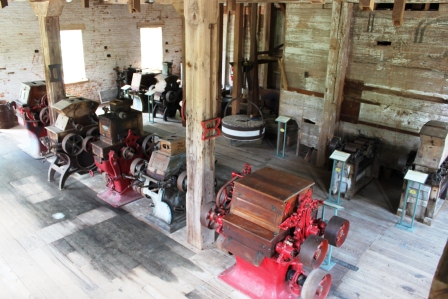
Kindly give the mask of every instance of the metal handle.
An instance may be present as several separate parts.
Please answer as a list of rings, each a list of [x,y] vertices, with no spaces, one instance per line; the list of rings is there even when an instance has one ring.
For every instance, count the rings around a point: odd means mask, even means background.
[[[238,98],[234,98],[228,102],[225,108],[224,115],[224,117],[228,116],[226,115],[227,109],[230,104],[231,103],[236,100],[239,100],[243,98],[240,97],[236,97]],[[259,112],[261,117],[262,123],[264,123],[264,119],[261,111],[258,106],[254,104],[251,100],[247,99],[247,101],[251,103],[252,105],[256,107],[256,108]]]

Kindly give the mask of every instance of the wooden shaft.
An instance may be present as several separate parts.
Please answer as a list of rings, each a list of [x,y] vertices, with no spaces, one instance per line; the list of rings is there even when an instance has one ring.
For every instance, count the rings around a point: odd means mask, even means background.
[[[234,35],[234,41],[233,64],[233,81],[232,98],[236,98],[241,96],[242,83],[243,76],[242,69],[243,45],[244,25],[243,27],[244,17],[244,4],[237,4],[235,10]],[[232,102],[232,114],[238,114],[240,111],[240,101],[237,100]]]

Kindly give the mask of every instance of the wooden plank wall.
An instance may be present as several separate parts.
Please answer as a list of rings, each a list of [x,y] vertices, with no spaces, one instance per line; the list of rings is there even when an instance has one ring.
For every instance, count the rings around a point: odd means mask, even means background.
[[[329,43],[331,24],[331,5],[319,6],[307,4],[287,4],[286,9],[286,22],[285,41],[284,60],[286,76],[290,91],[281,90],[280,114],[292,117],[296,120],[302,132],[301,143],[311,147],[317,147],[320,129],[322,121],[323,93],[325,92],[325,83],[327,67]]]
[[[371,13],[357,10],[354,15],[351,40],[351,49],[344,92],[344,100],[341,111],[341,121],[340,133],[347,134],[358,132],[373,137],[381,137],[383,144],[380,158],[383,165],[395,166],[399,155],[406,154],[409,150],[418,148],[420,142],[418,137],[421,127],[429,120],[448,121],[448,48],[446,42],[448,38],[448,18],[445,11],[447,5],[440,4],[440,11],[406,11],[402,27],[394,27],[392,23],[392,11],[375,11]],[[368,27],[369,15],[374,17],[374,25]],[[386,41],[391,45],[380,45]]]
[[[419,148],[419,129],[429,120],[448,121],[448,50],[446,42],[448,38],[448,29],[447,4],[440,4],[439,11],[406,11],[402,27],[394,27],[392,23],[392,11],[376,10],[372,12],[362,11],[355,5],[350,38],[350,53],[346,77],[339,130],[340,135],[348,135],[361,134],[382,139],[381,164],[395,167],[399,155],[407,154],[409,150]],[[329,43],[331,12],[331,5],[317,6],[305,4],[288,4],[286,8],[287,18],[285,45],[285,65],[289,91],[281,90],[280,114],[294,117],[303,131],[301,144],[316,147],[321,122],[322,100],[318,93],[324,93]],[[369,16],[374,17],[373,26],[368,27]],[[305,119],[315,122],[315,127],[302,121]],[[381,45],[381,42],[390,42],[390,45]],[[306,95],[311,91],[315,96]]]

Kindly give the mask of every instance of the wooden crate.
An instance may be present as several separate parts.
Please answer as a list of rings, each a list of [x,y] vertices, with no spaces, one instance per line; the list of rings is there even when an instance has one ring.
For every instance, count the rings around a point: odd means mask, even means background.
[[[298,195],[307,191],[315,184],[312,181],[292,175],[282,171],[267,167],[243,178],[235,182],[234,196],[230,213],[251,221],[262,227],[277,233],[281,232],[278,226],[280,224],[293,213],[297,200]]]
[[[290,230],[280,230],[279,225],[295,211],[299,195],[307,193],[314,184],[312,181],[295,176],[285,172],[267,167],[235,181],[235,185],[230,213],[223,218],[223,233],[226,237],[222,245],[223,248],[259,267],[264,257],[272,257],[275,253],[275,245],[286,237]]]
[[[164,152],[170,155],[175,155],[183,153],[185,153],[186,150],[185,145],[185,138],[174,135],[173,135],[166,138],[161,139],[160,142],[160,151]]]

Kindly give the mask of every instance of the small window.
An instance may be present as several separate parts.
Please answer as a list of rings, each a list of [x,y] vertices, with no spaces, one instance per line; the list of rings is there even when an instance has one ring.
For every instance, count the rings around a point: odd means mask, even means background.
[[[84,56],[82,36],[82,30],[60,30],[61,44],[62,60],[63,64],[64,80],[65,83],[73,83],[87,80],[86,75],[85,69]]]
[[[142,56],[141,66],[143,70],[147,70],[150,72],[161,72],[163,59],[162,31],[162,27],[151,27],[149,28],[140,28],[141,44],[141,58]]]

